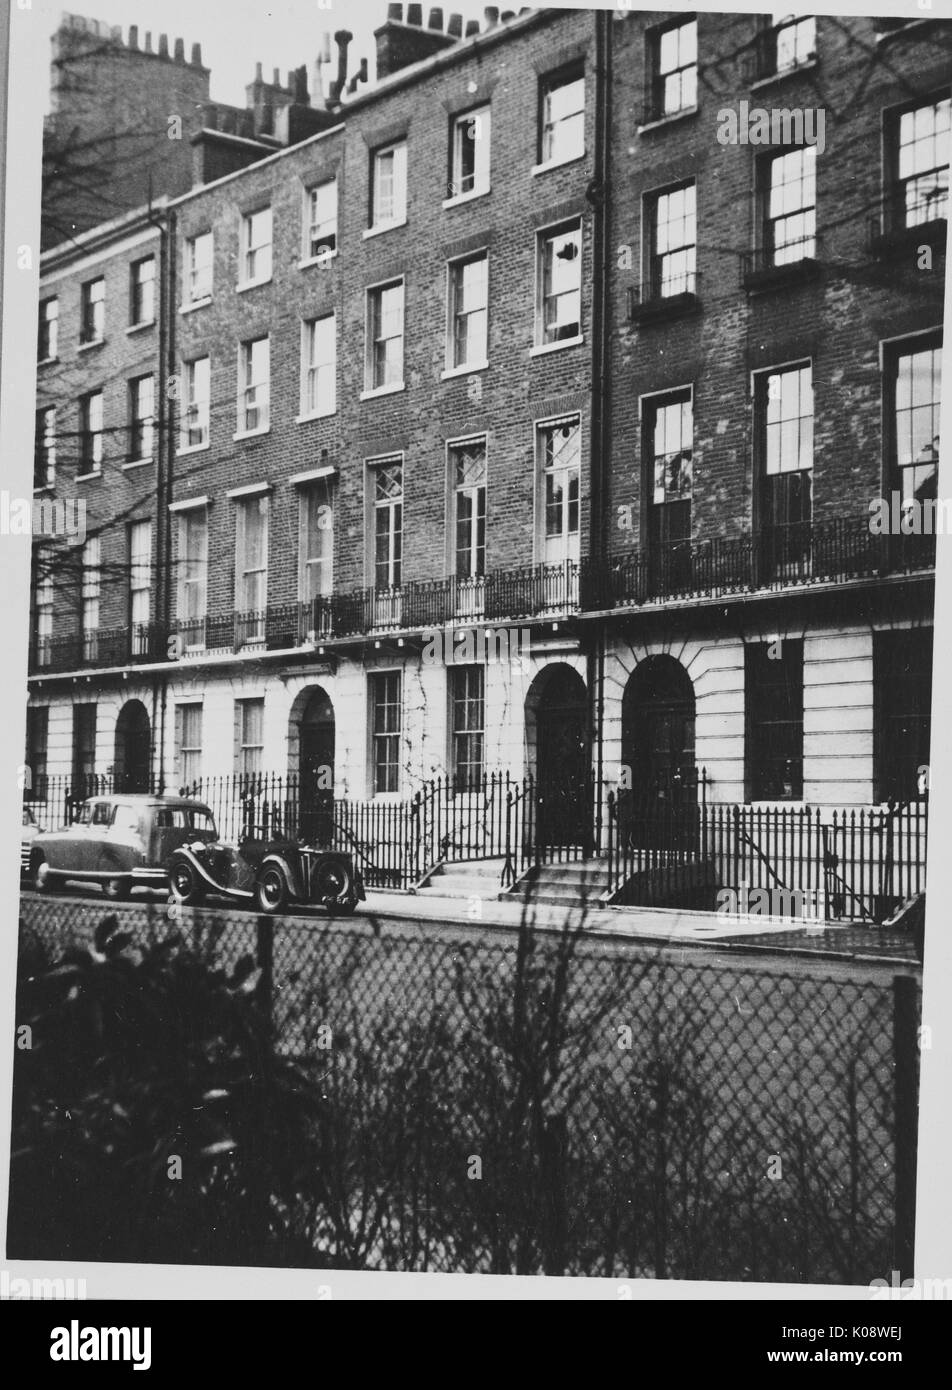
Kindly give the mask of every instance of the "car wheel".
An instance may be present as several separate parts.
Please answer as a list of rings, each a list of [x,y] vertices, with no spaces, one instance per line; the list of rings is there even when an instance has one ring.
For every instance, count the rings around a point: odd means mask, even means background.
[[[318,866],[313,882],[312,891],[317,901],[324,901],[329,912],[346,914],[354,909],[356,905],[353,876],[345,863],[338,859],[329,859]]]
[[[169,871],[169,875],[171,891],[176,900],[186,906],[194,906],[201,903],[205,894],[204,886],[194,868],[186,860],[179,860],[172,865]]]
[[[254,893],[256,903],[260,911],[268,915],[280,912],[288,905],[288,891],[284,875],[281,870],[273,865],[269,865],[261,872],[255,884]]]
[[[56,882],[50,875],[49,866],[43,856],[39,855],[34,857],[31,863],[31,876],[34,888],[37,893],[48,894],[56,891]]]
[[[123,901],[129,898],[131,891],[131,883],[123,877],[114,877],[103,880],[103,893],[107,899],[114,902]]]

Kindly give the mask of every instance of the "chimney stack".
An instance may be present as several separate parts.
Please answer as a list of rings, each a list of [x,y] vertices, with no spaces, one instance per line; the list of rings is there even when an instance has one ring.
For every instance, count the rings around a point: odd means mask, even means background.
[[[159,48],[158,52],[160,57],[168,58],[169,54],[168,35],[163,33],[159,38]]]
[[[344,30],[337,30],[333,36],[338,46],[338,65],[337,76],[331,87],[330,100],[336,105],[344,91],[346,82],[348,61],[348,48],[353,38],[352,32]]]

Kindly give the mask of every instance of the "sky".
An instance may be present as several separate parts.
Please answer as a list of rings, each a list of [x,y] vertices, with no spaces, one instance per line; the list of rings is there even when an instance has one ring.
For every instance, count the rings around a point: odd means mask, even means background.
[[[201,43],[203,64],[211,69],[211,99],[244,106],[246,84],[253,80],[256,62],[261,61],[266,79],[277,66],[285,82],[288,70],[306,63],[309,73],[321,47],[321,34],[344,28],[355,34],[350,49],[349,76],[357,70],[361,57],[366,57],[373,77],[375,46],[373,31],[387,19],[387,0],[231,0],[125,0],[32,0],[32,21],[37,25],[37,40],[49,55],[49,40],[64,10],[123,27],[123,39],[127,39],[129,25],[138,25],[140,48],[147,30],[153,33],[153,48],[157,50],[159,33],[167,33],[171,50],[175,38],[182,37],[188,58],[193,42]],[[484,0],[443,1],[444,25],[450,13],[459,13],[466,19],[483,19]],[[430,0],[423,5],[424,26],[429,18]],[[333,71],[336,71],[337,49],[331,44]],[[499,7],[520,9],[516,3]]]

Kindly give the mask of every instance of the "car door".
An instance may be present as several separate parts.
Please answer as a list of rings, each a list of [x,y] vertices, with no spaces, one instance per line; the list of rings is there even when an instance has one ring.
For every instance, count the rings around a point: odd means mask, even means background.
[[[108,822],[96,839],[96,858],[95,869],[100,872],[116,870],[127,871],[142,864],[143,856],[142,821],[142,809],[133,803],[118,800],[111,808]]]
[[[43,848],[48,862],[53,868],[69,871],[87,871],[90,867],[90,838],[93,832],[92,821],[98,810],[104,803],[91,800],[84,803],[75,822],[59,831]]]

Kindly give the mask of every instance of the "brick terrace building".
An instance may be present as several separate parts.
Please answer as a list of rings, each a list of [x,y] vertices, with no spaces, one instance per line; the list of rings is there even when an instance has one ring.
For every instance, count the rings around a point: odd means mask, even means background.
[[[237,773],[289,773],[348,798],[404,799],[437,775],[502,770],[581,785],[589,771],[654,805],[691,794],[702,765],[714,800],[854,806],[914,795],[928,751],[933,551],[926,538],[870,535],[871,499],[935,497],[949,115],[948,25],[821,17],[778,26],[756,16],[526,11],[474,33],[395,5],[378,33],[378,82],[366,88],[339,69],[331,101],[321,106],[293,74],[281,100],[311,114],[282,126],[284,148],[266,152],[260,115],[252,162],[44,258],[40,335],[57,299],[59,348],[40,369],[40,407],[57,409],[55,484],[40,450],[37,483],[88,499],[91,540],[52,580],[38,567],[28,760],[40,775],[112,774],[124,785],[194,786]],[[824,111],[823,149],[788,122],[773,145],[717,139],[741,106]],[[242,158],[232,135],[206,116],[194,142],[199,180]],[[156,258],[155,326],[127,322],[145,256]],[[95,279],[106,280],[104,346],[78,344],[84,313],[95,329]],[[89,395],[102,389],[102,461],[88,461]],[[146,376],[174,385],[153,395],[155,428],[145,434]],[[489,653],[472,639],[492,628]]]

